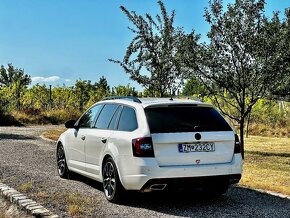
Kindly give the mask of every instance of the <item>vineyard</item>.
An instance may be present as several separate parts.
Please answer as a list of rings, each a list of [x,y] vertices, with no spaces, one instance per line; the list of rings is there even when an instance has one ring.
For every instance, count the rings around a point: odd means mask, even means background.
[[[61,86],[54,87],[38,84],[28,87],[24,87],[20,89],[20,94],[14,83],[7,86],[0,86],[0,98],[1,114],[0,125],[16,125],[39,124],[61,124],[70,119],[76,119],[87,109],[93,104],[107,96],[113,95],[122,96],[126,96],[149,97],[148,92],[136,92],[134,88],[129,85],[125,86],[120,85],[115,87],[110,88],[105,77],[101,77],[98,82],[94,83],[84,80],[77,80],[74,86]],[[260,99],[253,108],[249,118],[249,133],[253,135],[279,136],[290,137],[290,102]],[[203,101],[215,104],[212,100],[212,96],[202,96],[195,94],[187,96],[181,94],[175,98],[190,98],[195,99],[198,97]],[[234,113],[233,109],[227,107],[228,113]],[[230,120],[233,126],[238,126],[233,120]],[[183,90],[183,94],[187,90]]]

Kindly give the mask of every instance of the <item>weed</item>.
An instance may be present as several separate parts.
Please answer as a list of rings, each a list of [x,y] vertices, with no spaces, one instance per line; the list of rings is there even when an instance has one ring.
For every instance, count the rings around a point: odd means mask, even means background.
[[[73,217],[85,217],[87,213],[88,214],[91,214],[95,209],[98,202],[97,200],[91,197],[85,196],[79,193],[68,194],[68,193],[61,192],[59,193],[55,193],[54,195],[50,195],[49,198],[54,201],[58,202],[59,204],[63,204],[67,205],[68,214]]]
[[[45,191],[41,191],[37,193],[37,196],[41,198],[48,198],[49,196]]]
[[[15,176],[12,176],[10,179],[12,183],[16,183],[17,179]]]
[[[82,196],[80,193],[76,193],[68,195],[68,202],[69,206],[68,209],[68,213],[72,216],[80,215],[85,212],[86,205],[89,205],[93,203],[93,199],[91,198]]]
[[[32,189],[33,184],[31,180],[27,182],[20,185],[19,190],[20,191],[28,191]]]

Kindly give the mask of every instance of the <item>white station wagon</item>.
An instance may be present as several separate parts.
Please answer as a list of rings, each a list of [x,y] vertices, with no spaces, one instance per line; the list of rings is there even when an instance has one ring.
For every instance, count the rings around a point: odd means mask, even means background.
[[[143,191],[173,189],[202,189],[206,192],[218,195],[225,193],[230,184],[237,183],[241,180],[243,157],[243,149],[236,134],[227,122],[213,106],[202,102],[190,100],[147,98],[124,97],[109,97],[95,104],[86,111],[77,121],[71,120],[64,125],[69,129],[61,135],[57,143],[57,150],[56,154],[58,171],[61,178],[69,178],[70,172],[77,173],[103,183],[104,192],[107,199],[112,202],[120,200],[126,190],[139,190]]]

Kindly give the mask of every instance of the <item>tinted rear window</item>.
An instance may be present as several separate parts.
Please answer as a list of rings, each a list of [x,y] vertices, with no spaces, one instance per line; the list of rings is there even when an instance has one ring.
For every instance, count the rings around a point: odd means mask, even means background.
[[[123,131],[133,131],[138,128],[137,120],[135,110],[132,108],[124,106],[122,112],[121,116],[120,117],[118,128],[118,130]]]
[[[231,127],[228,124],[224,119],[214,108],[208,107],[186,106],[188,107],[171,107],[149,108],[145,109],[145,112],[150,130],[151,133],[159,133],[182,132],[194,132],[217,131],[232,131]]]

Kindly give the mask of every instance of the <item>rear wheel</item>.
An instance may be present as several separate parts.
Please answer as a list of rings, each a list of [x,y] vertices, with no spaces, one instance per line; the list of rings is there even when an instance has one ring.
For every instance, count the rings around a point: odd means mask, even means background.
[[[62,145],[59,145],[57,148],[56,159],[57,157],[57,165],[58,173],[61,178],[64,178],[68,179],[69,177],[69,172],[66,161],[64,149]]]
[[[120,181],[117,169],[115,164],[112,158],[110,157],[105,161],[102,172],[103,178],[103,187],[105,196],[109,202],[116,202],[121,200],[122,195],[125,190]]]

